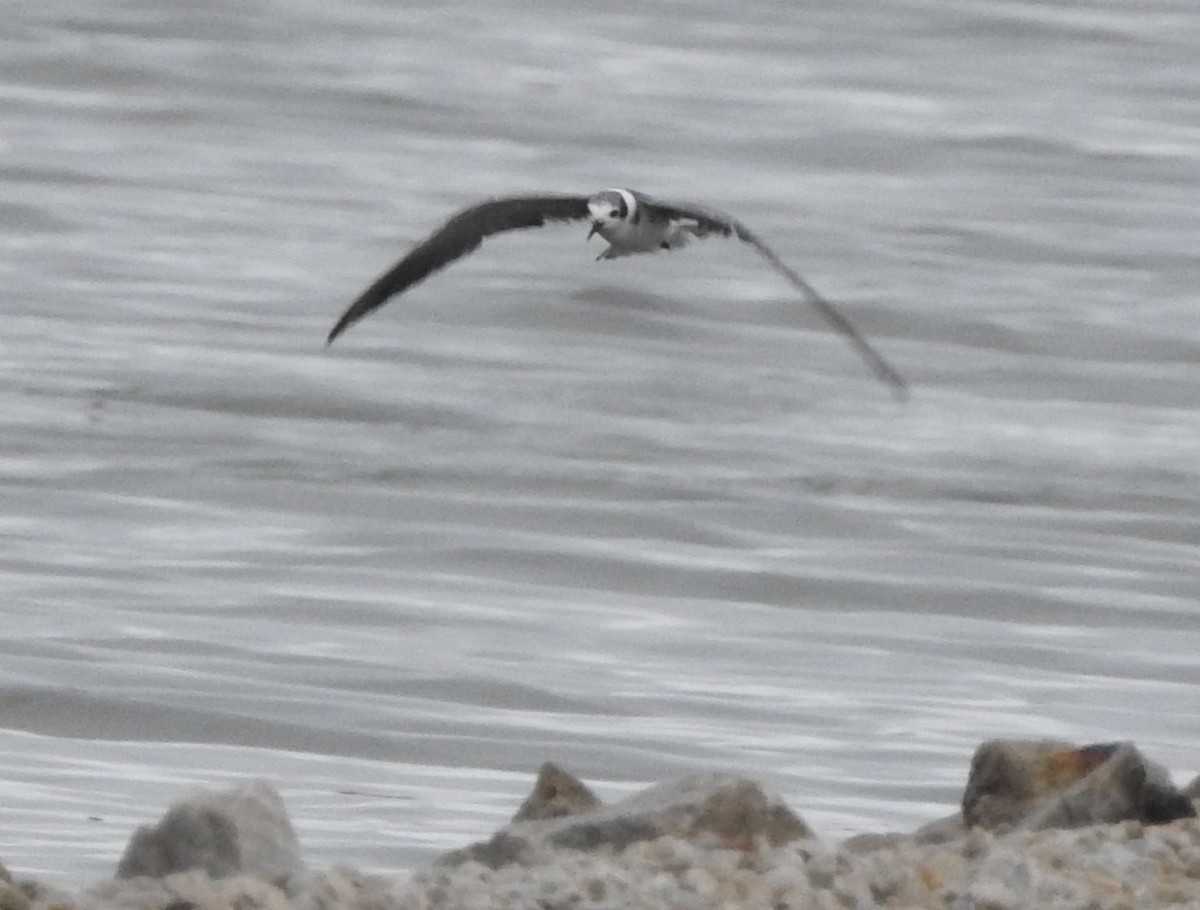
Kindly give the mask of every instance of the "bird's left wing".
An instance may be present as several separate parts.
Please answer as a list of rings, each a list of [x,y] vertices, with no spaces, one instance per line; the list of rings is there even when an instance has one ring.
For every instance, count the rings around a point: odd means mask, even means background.
[[[876,375],[890,386],[894,395],[902,400],[908,397],[908,383],[859,332],[853,324],[831,303],[788,265],[752,231],[736,219],[720,211],[697,205],[669,203],[643,196],[639,202],[661,215],[674,221],[695,223],[694,233],[701,237],[714,234],[726,237],[732,236],[754,247],[763,258],[805,296],[848,340]]]
[[[456,214],[381,276],[346,309],[328,335],[327,344],[331,343],[351,325],[385,303],[390,297],[399,294],[477,248],[486,237],[502,232],[543,226],[548,221],[584,220],[589,216],[586,196],[540,195],[536,196],[496,198],[469,207]]]

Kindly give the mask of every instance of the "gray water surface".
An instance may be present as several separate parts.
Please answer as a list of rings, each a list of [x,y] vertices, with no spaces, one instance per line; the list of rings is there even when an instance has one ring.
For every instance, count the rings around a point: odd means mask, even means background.
[[[1200,65],[1191,2],[628,2],[74,2],[50,0],[8,9],[0,39],[0,256],[5,322],[0,342],[0,857],[15,872],[75,881],[109,875],[130,833],[187,789],[258,774],[281,787],[310,861],[396,871],[490,833],[514,811],[542,760],[558,760],[610,798],[687,771],[732,768],[768,777],[823,837],[912,826],[954,811],[974,746],[996,735],[1132,740],[1184,782],[1200,769],[1200,332],[1196,296],[1200,231]],[[331,322],[371,279],[454,210],[493,193],[588,192],[618,184],[732,211],[840,306],[915,385],[911,402],[898,406],[843,342],[747,247],[715,240],[677,254],[597,263],[580,225],[500,237],[323,348]]]

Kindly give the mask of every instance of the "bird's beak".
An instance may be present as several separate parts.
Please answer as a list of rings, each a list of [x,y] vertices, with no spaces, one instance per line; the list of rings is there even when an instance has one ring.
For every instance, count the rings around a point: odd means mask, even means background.
[[[593,236],[601,229],[602,224],[599,220],[592,222],[591,229],[587,237],[588,241]]]

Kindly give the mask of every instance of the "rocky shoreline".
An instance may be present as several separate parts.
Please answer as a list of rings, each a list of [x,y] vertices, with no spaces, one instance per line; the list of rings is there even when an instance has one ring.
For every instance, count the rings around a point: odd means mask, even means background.
[[[548,762],[510,824],[486,840],[448,853],[425,868],[393,876],[369,875],[347,867],[319,870],[307,866],[281,797],[269,783],[251,780],[230,790],[194,794],[172,805],[158,823],[134,831],[112,879],[71,893],[0,869],[0,910],[474,910],[708,910],[834,910],[838,908],[947,908],[955,910],[1200,908],[1200,778],[1182,790],[1130,743],[1079,745],[1048,741],[993,741],[979,746],[972,760],[960,811],[912,832],[858,835],[838,844],[825,843],[781,797],[758,782],[734,774],[712,773],[664,782],[611,805],[602,805],[585,783]]]

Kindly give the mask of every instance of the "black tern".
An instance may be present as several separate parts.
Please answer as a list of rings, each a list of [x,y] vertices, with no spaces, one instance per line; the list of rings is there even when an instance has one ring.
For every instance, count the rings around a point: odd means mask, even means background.
[[[745,225],[725,213],[702,206],[664,202],[633,190],[615,187],[589,196],[565,195],[541,195],[494,198],[469,207],[456,214],[375,281],[344,312],[326,337],[329,345],[350,326],[389,300],[479,247],[485,238],[502,232],[539,227],[549,222],[591,221],[588,239],[597,233],[610,244],[596,259],[612,259],[628,255],[678,249],[693,237],[732,236],[748,244],[808,299],[850,342],[879,379],[888,384],[896,398],[907,398],[907,382],[865,339],[851,322]]]

